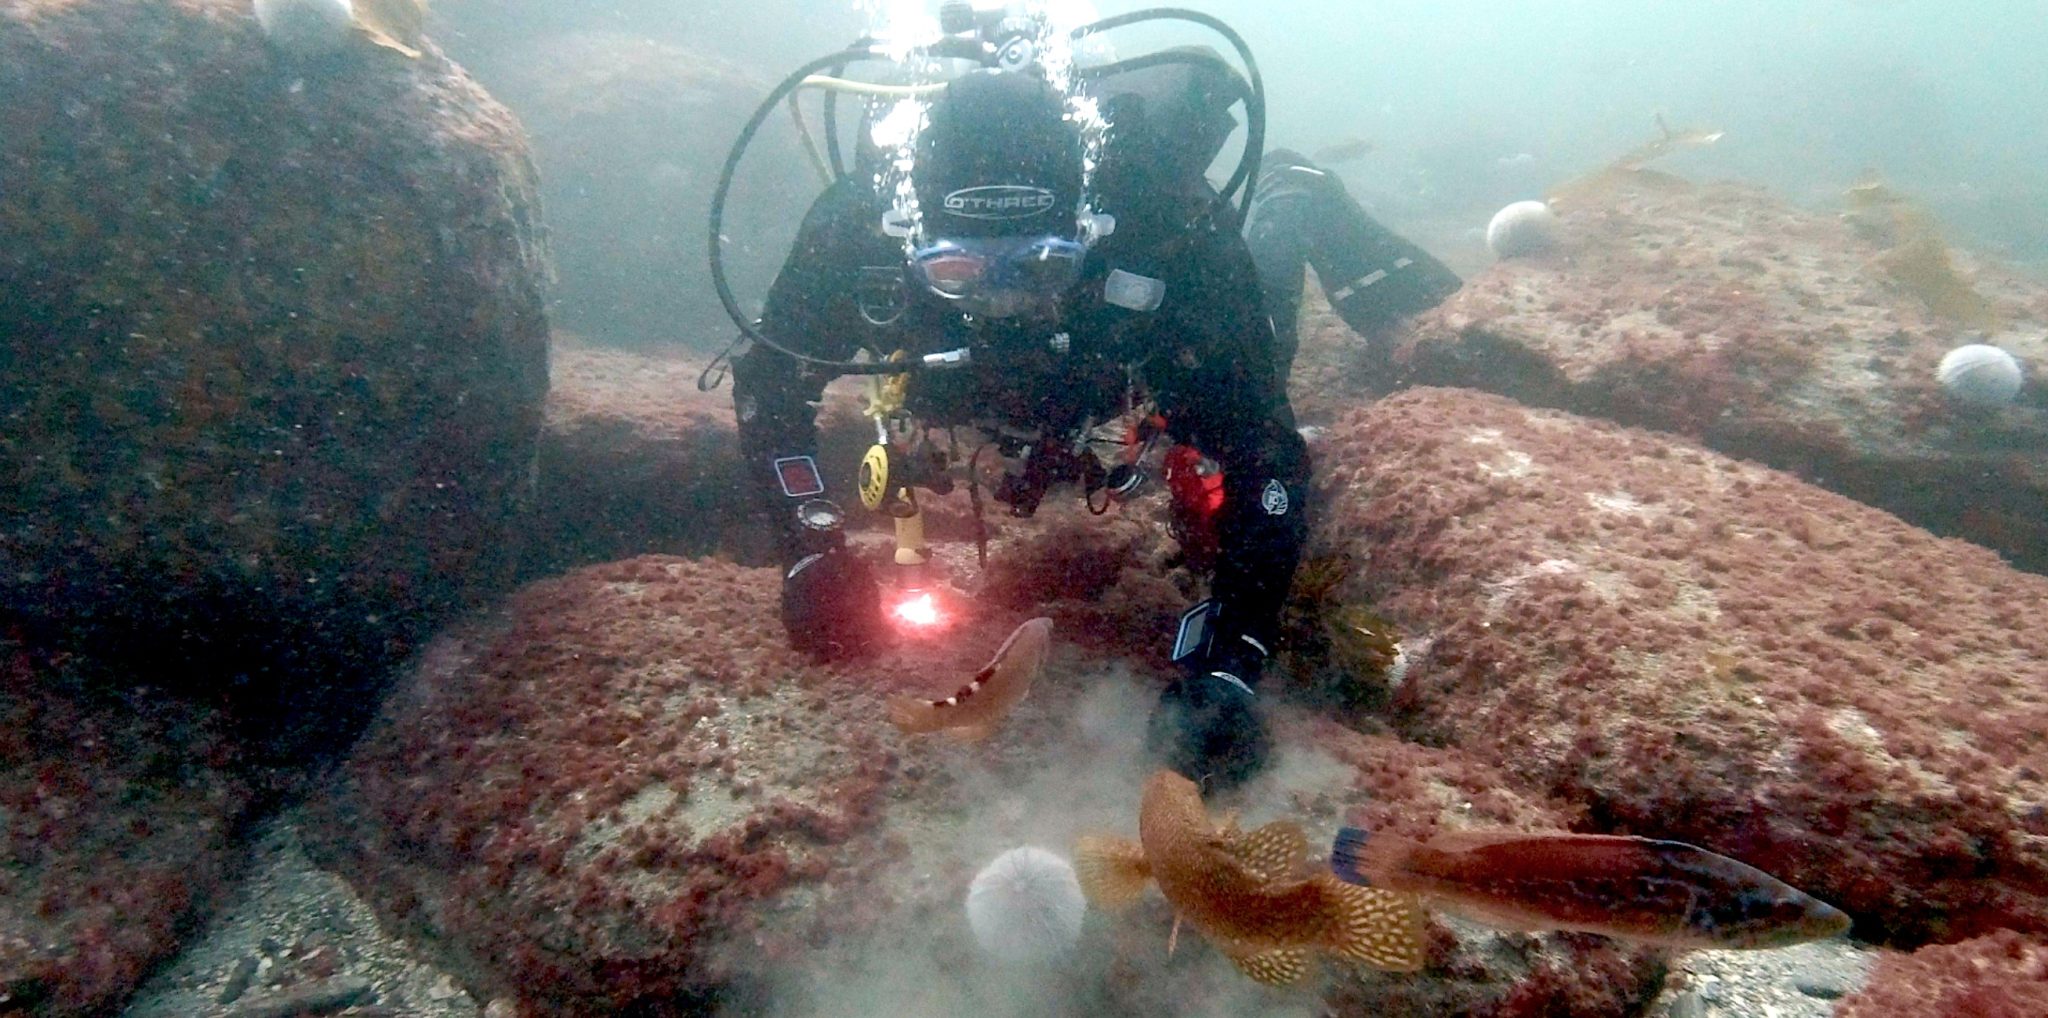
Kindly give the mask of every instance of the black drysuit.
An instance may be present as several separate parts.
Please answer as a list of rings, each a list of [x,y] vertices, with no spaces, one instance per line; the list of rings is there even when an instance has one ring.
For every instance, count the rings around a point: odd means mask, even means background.
[[[1225,496],[1213,588],[1219,634],[1251,636],[1268,647],[1306,535],[1308,458],[1274,362],[1273,333],[1253,260],[1228,213],[1213,214],[1207,187],[1153,193],[1117,208],[1118,228],[1089,252],[1079,283],[1065,294],[1056,322],[971,321],[907,276],[902,242],[881,232],[883,203],[866,181],[855,176],[830,188],[813,206],[765,304],[762,329],[775,343],[822,359],[847,360],[863,347],[883,355],[900,349],[916,355],[973,347],[971,366],[918,373],[911,381],[905,407],[926,425],[1002,425],[1066,437],[1123,412],[1133,384],[1155,400],[1172,437],[1200,449],[1222,466]],[[770,464],[779,457],[815,454],[814,415],[830,371],[757,344],[734,361],[735,407],[749,476],[779,524],[786,561],[798,557],[793,511]]]

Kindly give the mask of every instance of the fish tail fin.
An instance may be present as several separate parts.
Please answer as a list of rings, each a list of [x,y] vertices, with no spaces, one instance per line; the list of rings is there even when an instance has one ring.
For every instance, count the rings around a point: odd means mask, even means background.
[[[887,717],[891,724],[907,733],[920,733],[932,730],[932,709],[928,702],[914,697],[900,696],[891,699],[887,706]]]
[[[1425,958],[1423,912],[1416,897],[1382,889],[1341,883],[1326,877],[1336,905],[1337,920],[1332,940],[1324,946],[1332,954],[1391,971],[1413,972],[1422,968]]]
[[[965,725],[946,728],[944,733],[956,742],[973,745],[986,740],[994,733],[995,725],[987,720]]]
[[[1290,985],[1302,979],[1309,971],[1310,954],[1307,950],[1299,948],[1286,948],[1256,953],[1226,953],[1239,971],[1263,985],[1277,987]]]
[[[1367,885],[1384,882],[1389,875],[1399,871],[1404,861],[1418,843],[1410,839],[1384,833],[1374,834],[1358,827],[1341,827],[1334,838],[1329,861],[1332,872],[1340,879],[1350,884]]]
[[[1075,858],[1076,874],[1085,897],[1098,907],[1114,910],[1128,906],[1140,896],[1151,879],[1150,867],[1142,845],[1129,839],[1084,835],[1077,843]]]

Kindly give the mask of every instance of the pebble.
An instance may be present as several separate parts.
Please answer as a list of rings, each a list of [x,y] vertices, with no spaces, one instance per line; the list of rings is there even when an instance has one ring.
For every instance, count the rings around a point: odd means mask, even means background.
[[[444,1001],[452,998],[462,993],[461,989],[454,981],[452,977],[444,973],[426,989],[426,993],[429,999],[436,1001]]]
[[[367,979],[347,976],[251,997],[231,1013],[231,1018],[295,1018],[301,1016],[330,1014],[370,1001],[373,988]]]
[[[1837,999],[1847,994],[1852,987],[1843,973],[1827,969],[1805,969],[1794,974],[1793,983],[1800,992],[1808,996],[1828,1000]]]
[[[247,991],[253,980],[258,968],[257,960],[251,956],[245,955],[236,961],[217,997],[217,1003],[224,1006],[235,1002]]]
[[[1688,990],[1682,992],[1671,1001],[1667,1012],[1668,1018],[1707,1018],[1709,1011],[1708,1004],[1697,990]]]
[[[1828,941],[1769,951],[1690,951],[1675,960],[1673,978],[1662,995],[1644,1012],[1645,1018],[1831,1018],[1837,1000],[1857,990],[1866,979],[1875,953],[1846,941]]]

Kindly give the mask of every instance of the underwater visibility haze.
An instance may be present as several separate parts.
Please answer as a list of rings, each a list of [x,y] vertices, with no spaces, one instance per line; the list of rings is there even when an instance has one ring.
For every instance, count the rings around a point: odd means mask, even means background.
[[[2048,20],[2039,2],[1891,0],[1684,3],[785,0],[0,0],[0,1016],[1432,1016],[2037,1018],[2048,1005],[2048,211]]]

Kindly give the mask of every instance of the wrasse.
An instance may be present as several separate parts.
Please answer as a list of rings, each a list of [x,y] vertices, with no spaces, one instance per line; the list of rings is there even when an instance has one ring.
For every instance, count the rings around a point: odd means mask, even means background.
[[[1267,985],[1286,985],[1306,975],[1312,954],[1319,953],[1398,971],[1418,970],[1423,962],[1422,912],[1413,896],[1343,883],[1321,867],[1308,863],[1306,838],[1297,824],[1277,821],[1249,832],[1239,832],[1233,820],[1219,827],[1211,822],[1194,782],[1164,768],[1147,780],[1141,803],[1138,840],[1086,836],[1077,844],[1076,869],[1085,895],[1098,906],[1113,909],[1130,904],[1154,881],[1181,921],[1185,921],[1250,977]]]
[[[1000,646],[991,661],[951,696],[937,700],[898,696],[889,703],[888,716],[893,725],[910,734],[944,730],[954,737],[970,741],[984,738],[992,732],[996,724],[1023,700],[1043,667],[1050,649],[1051,619],[1040,617],[1024,622]]]
[[[1623,836],[1497,831],[1440,832],[1424,842],[1347,827],[1337,833],[1330,860],[1334,873],[1346,882],[1417,894],[1477,922],[1510,930],[1573,930],[1683,949],[1777,948],[1842,934],[1852,923],[1845,913],[1745,863],[1681,842]]]

